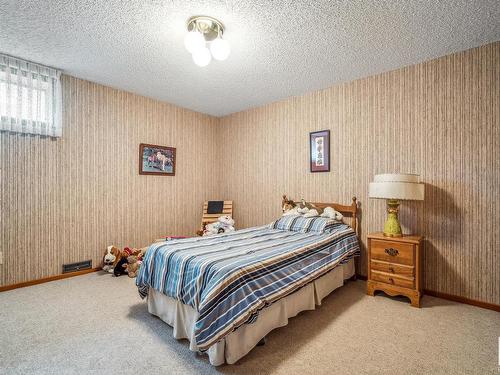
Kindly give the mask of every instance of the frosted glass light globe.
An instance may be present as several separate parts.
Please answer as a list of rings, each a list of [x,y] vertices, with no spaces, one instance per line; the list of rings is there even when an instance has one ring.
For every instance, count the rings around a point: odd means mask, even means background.
[[[212,56],[217,60],[221,61],[226,60],[230,53],[230,46],[228,42],[227,41],[220,38],[217,38],[211,42],[210,49]]]
[[[196,31],[190,31],[185,35],[184,42],[185,47],[190,53],[194,53],[197,50],[205,48],[205,40],[203,36],[200,32]]]
[[[196,49],[192,55],[193,60],[195,64],[201,67],[207,66],[210,62],[211,60],[211,56],[210,51],[205,46],[204,48]]]

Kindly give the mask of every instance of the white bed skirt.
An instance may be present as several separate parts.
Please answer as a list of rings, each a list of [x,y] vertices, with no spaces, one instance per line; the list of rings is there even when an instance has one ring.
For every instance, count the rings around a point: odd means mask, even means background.
[[[287,325],[290,318],[305,310],[314,310],[316,305],[320,305],[323,298],[343,285],[344,281],[354,275],[354,262],[352,258],[348,263],[337,267],[318,279],[312,282],[290,295],[274,303],[260,312],[257,321],[251,324],[246,324],[231,333],[222,340],[208,349],[209,362],[216,367],[225,363],[232,364],[247,354],[264,337],[273,329]],[[149,312],[173,327],[173,336],[177,339],[189,339],[191,351],[198,351],[194,335],[194,325],[197,318],[197,313],[192,307],[151,288],[147,299]]]

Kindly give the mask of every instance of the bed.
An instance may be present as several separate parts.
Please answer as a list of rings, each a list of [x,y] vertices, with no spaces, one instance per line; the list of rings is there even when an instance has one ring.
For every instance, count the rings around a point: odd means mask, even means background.
[[[305,310],[313,310],[330,293],[344,284],[345,280],[355,275],[353,258],[359,255],[359,246],[356,234],[356,201],[354,197],[352,204],[348,206],[331,203],[313,203],[319,208],[330,206],[351,219],[350,225],[326,218],[305,218],[301,216],[284,216],[270,224],[215,236],[189,238],[156,243],[149,247],[136,280],[140,296],[146,298],[149,312],[173,327],[174,338],[190,340],[190,350],[207,353],[211,364],[215,366],[234,363],[249,352],[272,330],[287,324],[289,318]]]

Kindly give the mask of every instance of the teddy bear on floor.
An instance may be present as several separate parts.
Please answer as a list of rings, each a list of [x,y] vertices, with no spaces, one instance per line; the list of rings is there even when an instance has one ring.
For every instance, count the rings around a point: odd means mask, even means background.
[[[202,236],[207,236],[235,231],[234,225],[234,221],[229,215],[223,215],[225,216],[220,216],[216,222],[206,225],[205,229]]]
[[[141,259],[147,248],[139,249],[132,248],[126,247],[122,250],[115,246],[112,245],[107,248],[103,258],[103,270],[114,274],[114,276],[120,276],[128,272],[128,258],[133,257],[138,257]]]
[[[127,257],[127,262],[128,262],[125,266],[126,269],[129,277],[132,278],[136,277],[141,264],[142,264],[142,260],[147,250],[147,247],[140,249],[139,253],[136,255],[131,255]]]
[[[117,263],[113,270],[114,277],[115,276],[120,276],[124,274],[128,273],[127,264],[128,266],[128,257],[132,256],[133,255],[138,254],[139,250],[133,248],[125,247],[121,252]]]
[[[113,274],[117,277],[127,273],[127,267],[128,261],[126,256],[124,255],[126,254],[122,254],[122,256],[116,265],[113,270]]]

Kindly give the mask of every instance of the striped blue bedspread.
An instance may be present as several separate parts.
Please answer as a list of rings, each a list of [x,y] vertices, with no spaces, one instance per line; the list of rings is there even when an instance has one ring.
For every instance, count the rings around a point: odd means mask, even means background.
[[[256,227],[211,237],[197,237],[157,243],[150,246],[145,256],[136,280],[140,295],[144,299],[150,287],[193,307],[198,313],[198,318],[195,324],[195,338],[199,350],[204,351],[243,324],[255,321],[261,309],[290,294],[344,262],[359,254],[359,247],[356,235],[350,227],[344,224],[336,223],[325,233],[310,232],[304,233],[286,230],[274,229],[268,226]]]

